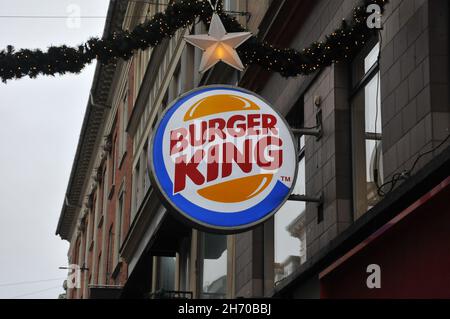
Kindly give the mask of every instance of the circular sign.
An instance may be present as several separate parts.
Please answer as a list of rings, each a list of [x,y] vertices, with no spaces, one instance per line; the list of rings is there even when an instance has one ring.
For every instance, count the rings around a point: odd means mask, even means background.
[[[234,233],[246,230],[270,218],[284,203],[290,195],[297,172],[297,153],[292,134],[283,117],[259,96],[241,88],[226,86],[206,86],[186,93],[167,108],[156,126],[151,139],[149,159],[151,179],[155,188],[161,195],[168,209],[195,227],[211,232]]]

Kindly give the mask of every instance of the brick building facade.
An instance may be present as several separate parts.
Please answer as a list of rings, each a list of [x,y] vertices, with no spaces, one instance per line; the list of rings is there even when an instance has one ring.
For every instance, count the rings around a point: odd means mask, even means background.
[[[377,297],[417,297],[450,296],[448,289],[434,289],[448,277],[449,258],[440,258],[441,262],[420,263],[405,273],[403,281],[396,282],[395,275],[416,257],[434,261],[450,242],[448,221],[450,209],[444,200],[450,189],[448,175],[450,159],[447,139],[450,132],[449,73],[449,3],[445,0],[389,0],[382,17],[383,29],[349,62],[332,65],[312,75],[287,78],[251,65],[241,74],[221,64],[203,75],[197,73],[202,52],[184,44],[182,37],[190,32],[203,33],[207,30],[201,23],[182,31],[153,49],[135,53],[130,61],[111,66],[97,66],[76,155],[57,231],[58,235],[71,243],[68,255],[69,263],[81,266],[81,288],[68,290],[67,298],[187,298],[286,297],[302,298]],[[310,202],[289,201],[270,221],[249,232],[230,236],[207,234],[181,224],[165,210],[152,187],[148,175],[147,157],[149,136],[163,109],[181,94],[199,86],[219,83],[243,86],[260,94],[284,114],[292,128],[321,127],[321,136],[297,136],[299,148],[299,176],[295,189],[296,194],[308,195]],[[224,0],[224,8],[261,39],[276,45],[301,49],[315,41],[321,40],[339,26],[343,18],[351,18],[353,8],[360,3],[356,0]],[[122,1],[111,1],[104,34],[121,28],[129,29],[166,7],[167,1],[158,1],[159,5]],[[381,264],[391,281],[384,290],[370,291],[364,286],[368,264]],[[384,187],[385,197],[377,193],[378,186],[400,176],[399,182]],[[404,283],[421,273],[429,276],[415,285]],[[396,247],[391,256],[380,254],[387,247]],[[426,211],[437,211],[433,219],[425,218]],[[395,258],[404,251],[405,261]]]

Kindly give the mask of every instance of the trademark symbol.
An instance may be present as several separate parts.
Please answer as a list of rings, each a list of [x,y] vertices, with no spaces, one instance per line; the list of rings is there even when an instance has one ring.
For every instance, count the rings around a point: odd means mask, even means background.
[[[291,181],[291,177],[286,176],[282,176],[281,178],[283,182],[290,182]]]

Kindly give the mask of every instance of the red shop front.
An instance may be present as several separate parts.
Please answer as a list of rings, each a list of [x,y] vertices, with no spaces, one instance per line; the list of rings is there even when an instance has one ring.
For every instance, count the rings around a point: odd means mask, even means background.
[[[326,268],[319,274],[321,298],[446,298],[450,298],[450,176],[437,185],[407,208],[402,211],[395,217]],[[380,266],[380,288],[368,288],[367,280],[371,273],[367,271],[368,266],[373,264]]]

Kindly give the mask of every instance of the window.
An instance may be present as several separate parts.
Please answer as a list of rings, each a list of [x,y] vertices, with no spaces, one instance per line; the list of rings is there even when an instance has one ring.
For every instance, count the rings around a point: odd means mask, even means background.
[[[379,43],[371,44],[356,57],[352,64],[352,79],[353,91],[351,104],[352,110],[352,135],[354,207],[355,219],[359,218],[379,201],[378,188],[383,182],[382,136],[382,122],[380,88],[380,74],[378,70],[378,57],[380,50]]]
[[[153,10],[152,9],[153,5],[154,6],[153,2],[152,4],[148,4],[145,6],[145,10],[143,11],[147,12],[145,14],[145,20],[143,21],[148,21],[154,14]],[[157,3],[157,1],[154,1],[154,3]]]
[[[145,183],[146,165],[147,167],[146,161],[146,157],[147,159],[145,148],[141,153],[139,157],[140,168],[139,181],[140,195],[139,193],[138,201],[139,205],[141,204],[145,196],[146,191],[145,187]]]
[[[201,298],[208,299],[226,298],[227,290],[227,236],[203,233],[201,245],[202,249],[202,258],[203,262],[202,265],[201,288]]]
[[[97,258],[97,267],[96,280],[96,284],[99,285],[100,283],[100,278],[101,262],[101,252],[100,252]]]
[[[175,282],[175,258],[173,257],[160,257],[160,277],[159,279],[160,289],[171,290],[173,291],[175,288],[174,284]]]
[[[157,8],[157,12],[159,12],[164,11],[169,1],[167,0],[159,0],[155,2],[160,4],[156,6]]]
[[[274,278],[275,284],[277,284],[292,273],[297,268],[306,261],[306,240],[305,217],[305,210],[306,206],[304,202],[292,201],[287,201],[283,207],[275,214],[274,219]],[[305,195],[305,136],[296,135],[296,139],[299,158],[298,159],[298,173],[293,192],[293,194],[301,195]],[[287,116],[287,120],[290,126],[296,128],[300,128],[304,126],[303,114],[304,110],[303,101],[303,96]]]
[[[131,220],[133,220],[135,215],[136,215],[138,209],[139,209],[141,193],[142,191],[140,185],[140,176],[141,172],[140,165],[140,161],[138,161],[135,167],[133,174],[133,206],[131,216]]]
[[[79,257],[79,253],[81,245],[81,240],[79,236],[76,241],[76,245],[74,247],[73,257],[72,264],[74,264],[80,266],[79,261],[80,263]]]
[[[181,243],[179,252],[177,255],[178,262],[179,284],[179,290],[184,291],[190,291],[190,256],[191,242],[190,238],[184,238]]]
[[[158,257],[154,256],[153,259],[154,268],[153,266],[153,280],[154,278],[152,289],[153,293],[161,293],[164,291],[175,291],[175,277],[176,257]],[[165,297],[162,295],[158,297]]]
[[[112,162],[111,171],[112,181],[111,186],[114,186],[115,184],[115,179],[117,164],[117,135],[115,135],[113,139],[112,151],[112,155],[111,164]]]
[[[125,194],[124,187],[123,185],[119,194],[117,207],[116,220],[116,251],[115,249],[116,262],[118,262],[119,258],[119,252],[122,242],[123,221],[125,206]]]
[[[95,193],[93,197],[93,203],[91,211],[90,209],[89,220],[89,239],[88,246],[89,244],[90,246],[94,239],[94,229],[95,213],[97,210],[97,196]]]
[[[141,167],[146,168],[142,170],[143,177],[142,175],[142,186],[143,192],[142,196],[143,198],[150,188],[151,185],[149,172],[148,157],[148,142],[147,142],[144,147],[141,156]]]
[[[128,94],[127,89],[126,89],[125,89],[120,109],[121,113],[120,139],[119,144],[119,166],[122,160],[122,159],[126,152],[127,148],[127,132],[126,132],[128,120]],[[127,84],[124,86],[127,88]]]
[[[224,12],[225,11],[229,12],[232,11],[236,11],[238,3],[237,4],[238,0],[224,0],[223,3]]]
[[[70,264],[76,265],[81,267],[80,264],[80,255],[79,257],[81,244],[81,239],[82,238],[78,237],[75,242],[75,244],[72,248],[71,258],[70,260]],[[76,287],[69,290],[70,291],[68,292],[72,294],[72,298],[74,296],[76,296],[77,292],[76,293],[77,288]]]
[[[134,54],[133,60],[133,64],[132,64],[134,71],[134,89],[133,91],[135,92],[134,97],[133,103],[134,105],[139,92],[143,75],[142,68],[142,55],[143,51],[139,50]]]
[[[169,91],[167,90],[165,94],[161,103],[161,106],[158,111],[158,117],[160,117],[165,109],[168,105],[169,101]]]
[[[170,83],[168,93],[169,91],[168,98],[168,103],[170,103],[179,97],[183,85],[181,80],[182,78],[180,73],[181,67],[181,62],[179,62],[173,74],[173,76]]]
[[[113,250],[114,244],[113,239],[114,241],[114,236],[113,229],[114,225],[111,225],[111,226],[108,233],[108,239],[107,243],[108,247],[107,246],[107,251],[106,280],[106,284],[110,284],[111,277],[113,269],[113,256],[114,252]]]
[[[103,170],[103,176],[102,181],[103,179],[103,183],[102,206],[102,214],[104,214],[105,213],[107,209],[108,195],[109,181],[109,177],[106,163]]]
[[[144,198],[151,186],[149,174],[149,168],[147,163],[148,155],[148,143],[146,143],[140,155],[139,154],[139,159],[136,164],[134,171],[133,180],[133,202],[132,219],[134,218]]]

